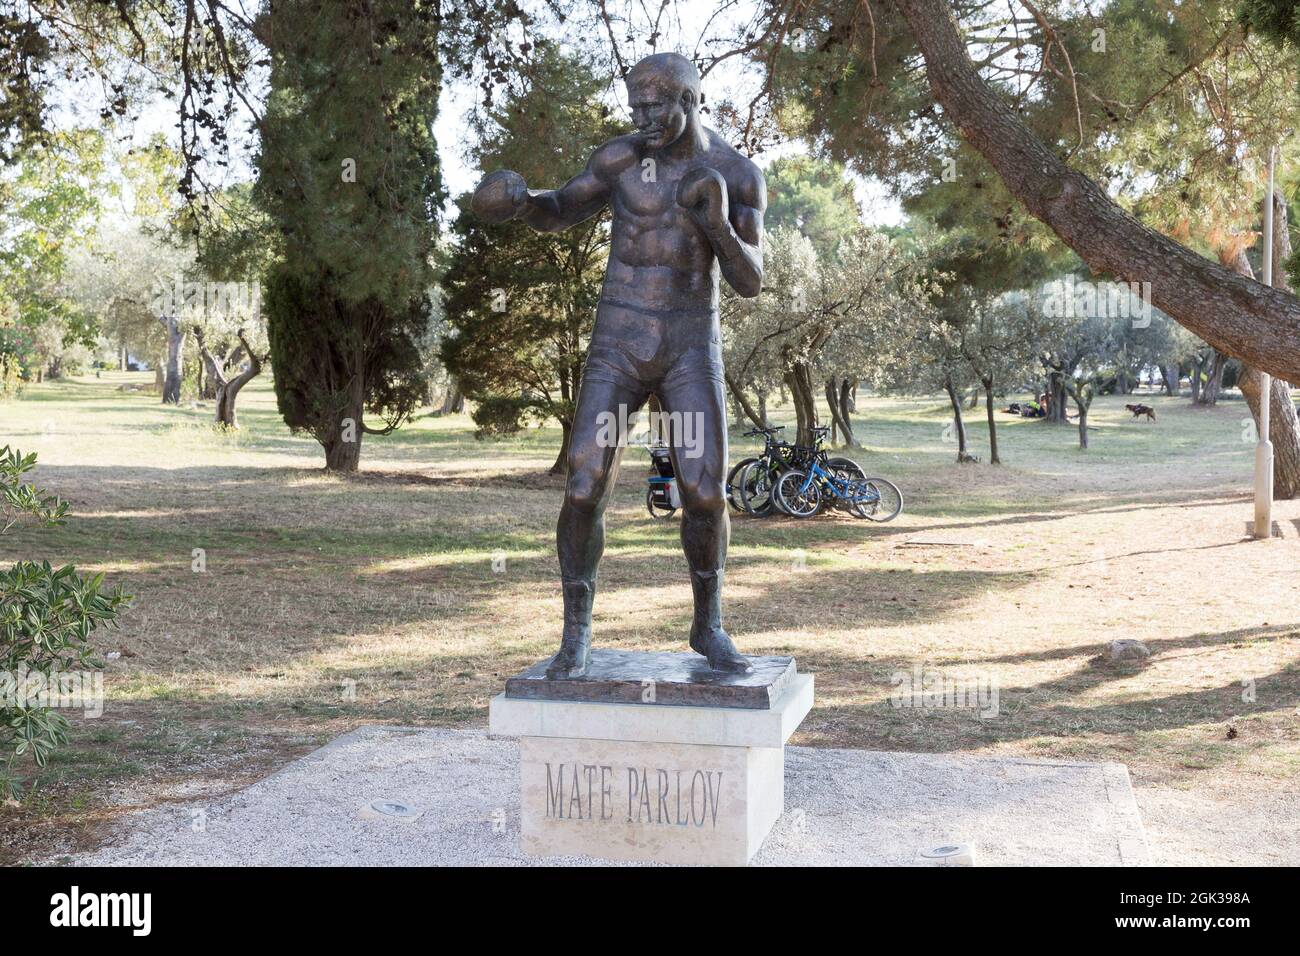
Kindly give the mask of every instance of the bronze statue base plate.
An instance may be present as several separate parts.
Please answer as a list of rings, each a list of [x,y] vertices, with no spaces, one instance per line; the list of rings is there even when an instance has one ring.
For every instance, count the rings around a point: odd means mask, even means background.
[[[577,679],[546,679],[545,672],[551,658],[544,659],[506,681],[505,697],[518,699],[648,704],[666,706],[701,706],[746,709],[770,709],[797,672],[792,656],[756,656],[748,658],[755,668],[749,675],[712,671],[704,657],[696,653],[645,652],[610,649],[592,649],[587,674]]]

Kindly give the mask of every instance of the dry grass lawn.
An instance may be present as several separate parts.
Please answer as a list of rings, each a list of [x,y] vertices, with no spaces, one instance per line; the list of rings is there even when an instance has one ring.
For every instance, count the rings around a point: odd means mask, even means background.
[[[1156,396],[1157,423],[1130,422],[1121,397],[1101,397],[1092,411],[1091,451],[1078,450],[1075,429],[1000,416],[1004,466],[958,465],[944,435],[947,405],[935,400],[868,399],[860,409],[863,467],[897,481],[908,500],[903,517],[883,527],[847,518],[733,520],[728,626],[747,653],[789,653],[817,677],[817,705],[793,742],[803,745],[1121,761],[1130,767],[1157,862],[1288,863],[1300,848],[1300,667],[1300,502],[1278,503],[1273,541],[1250,539],[1252,446],[1244,438],[1245,402],[1231,397],[1212,410]],[[384,439],[366,439],[359,479],[324,476],[318,446],[283,429],[265,377],[245,391],[238,435],[214,434],[207,409],[161,407],[154,396],[117,391],[118,384],[152,375],[112,374],[38,386],[0,409],[0,440],[40,454],[39,481],[73,502],[73,521],[56,531],[25,530],[0,542],[0,560],[34,555],[106,572],[137,596],[135,606],[100,648],[122,654],[108,665],[106,715],[75,722],[75,743],[57,757],[22,807],[0,807],[0,860],[35,858],[85,847],[111,834],[113,819],[129,808],[217,793],[239,786],[364,722],[480,727],[503,678],[553,651],[561,612],[552,537],[563,482],[546,475],[558,432],[546,429],[500,444],[476,442],[467,417],[424,418]],[[599,643],[641,649],[682,649],[691,609],[675,522],[651,522],[643,507],[644,452],[630,451],[614,504],[596,616]],[[918,666],[960,683],[998,688],[996,717],[965,708],[893,707],[893,678]],[[1113,666],[1103,652],[1114,638],[1140,638],[1153,652],[1148,663]],[[973,413],[973,451],[987,458],[981,412]],[[753,447],[733,432],[733,460]],[[192,571],[195,549],[204,549],[206,572]]]

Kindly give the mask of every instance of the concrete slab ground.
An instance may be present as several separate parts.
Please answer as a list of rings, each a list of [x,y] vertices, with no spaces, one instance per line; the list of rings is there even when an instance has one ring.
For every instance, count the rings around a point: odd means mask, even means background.
[[[480,730],[365,727],[348,734],[240,792],[213,802],[172,805],[127,817],[110,846],[74,857],[72,863],[90,865],[524,865],[602,863],[585,858],[530,859],[518,851],[518,746],[514,739],[492,739]],[[790,747],[786,749],[786,810],[753,862],[757,865],[923,865],[922,852],[944,844],[969,844],[976,865],[1144,865],[1151,859],[1127,771],[1122,765]]]

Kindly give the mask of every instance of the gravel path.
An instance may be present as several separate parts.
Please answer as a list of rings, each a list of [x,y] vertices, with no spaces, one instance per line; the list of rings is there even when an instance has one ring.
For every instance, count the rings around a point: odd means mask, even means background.
[[[214,801],[165,806],[126,817],[109,847],[73,858],[73,863],[91,865],[525,865],[598,862],[576,858],[534,860],[518,852],[517,749],[514,740],[489,738],[483,731],[365,727],[348,734],[239,793]],[[1137,865],[1151,862],[1146,839],[1126,770],[1121,765],[788,747],[786,810],[754,861],[754,865],[907,865],[917,863],[920,851],[945,843],[969,843],[977,865]],[[373,801],[395,800],[410,807],[410,818],[382,815],[369,808]]]

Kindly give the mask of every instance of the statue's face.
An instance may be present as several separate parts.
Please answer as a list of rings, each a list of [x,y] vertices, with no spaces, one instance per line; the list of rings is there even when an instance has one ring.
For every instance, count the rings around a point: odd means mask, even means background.
[[[682,136],[688,125],[688,110],[683,90],[677,89],[653,76],[637,79],[628,83],[628,97],[634,125],[645,137],[645,144],[649,149],[656,150],[666,148]]]

